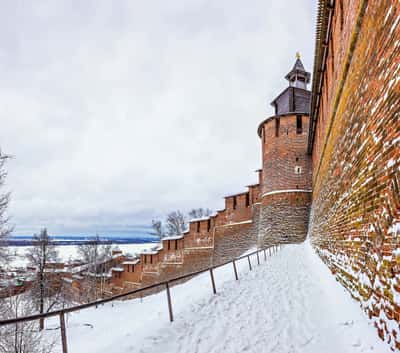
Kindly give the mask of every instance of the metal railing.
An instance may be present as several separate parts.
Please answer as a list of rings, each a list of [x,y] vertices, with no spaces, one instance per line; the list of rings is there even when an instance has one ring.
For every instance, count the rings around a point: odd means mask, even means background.
[[[251,256],[256,255],[257,263],[260,266],[260,253],[264,253],[264,261],[267,261],[267,251],[269,252],[269,256],[277,252],[283,244],[279,244],[266,248],[257,250],[253,252],[205,269],[193,272],[148,286],[122,293],[108,298],[97,300],[92,302],[71,307],[53,311],[46,313],[38,314],[15,318],[3,320],[0,321],[0,327],[8,325],[38,320],[43,320],[50,317],[59,316],[61,334],[62,352],[64,353],[68,353],[68,349],[65,320],[65,314],[71,313],[110,302],[126,297],[159,287],[164,286],[166,291],[169,316],[169,321],[174,321],[170,288],[170,284],[177,281],[186,279],[206,272],[210,273],[211,282],[213,293],[217,293],[215,280],[213,270],[226,265],[232,263],[235,277],[235,280],[239,280],[236,262],[247,258],[250,272],[252,269]]]

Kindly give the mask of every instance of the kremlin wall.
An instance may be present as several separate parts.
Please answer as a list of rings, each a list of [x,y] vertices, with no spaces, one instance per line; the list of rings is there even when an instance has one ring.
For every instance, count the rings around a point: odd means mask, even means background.
[[[110,295],[141,287],[219,264],[240,255],[251,248],[266,248],[274,244],[303,242],[308,237],[319,255],[336,277],[360,303],[374,323],[380,336],[394,348],[400,349],[399,325],[400,321],[400,58],[400,3],[387,0],[320,0],[319,5],[313,75],[306,71],[298,55],[293,67],[285,77],[289,86],[271,102],[274,113],[259,124],[258,131],[262,152],[262,164],[258,174],[258,183],[247,187],[247,191],[225,197],[225,208],[208,218],[191,220],[187,233],[162,239],[161,244],[153,250],[144,252],[137,258],[122,258],[118,265],[112,268],[112,277],[106,288]],[[75,283],[74,287],[79,289],[79,283]]]
[[[339,280],[361,304],[374,323],[380,336],[394,348],[400,349],[399,325],[400,321],[400,2],[387,0],[344,0],[332,2],[320,1],[317,29],[316,51],[313,77],[311,107],[311,125],[307,150],[313,157],[313,192],[310,219],[309,236],[318,253]]]
[[[145,286],[222,263],[238,256],[250,248],[264,248],[280,243],[304,242],[307,234],[309,213],[311,202],[311,157],[307,152],[309,122],[310,92],[306,89],[311,77],[298,57],[292,69],[286,76],[288,86],[271,104],[275,109],[275,114],[261,123],[258,129],[262,150],[262,169],[257,171],[259,180],[257,184],[248,186],[248,191],[225,197],[225,208],[209,218],[190,220],[188,231],[181,235],[163,238],[160,245],[153,250],[144,252],[136,259],[121,262],[122,267],[114,268],[111,284],[112,294]]]

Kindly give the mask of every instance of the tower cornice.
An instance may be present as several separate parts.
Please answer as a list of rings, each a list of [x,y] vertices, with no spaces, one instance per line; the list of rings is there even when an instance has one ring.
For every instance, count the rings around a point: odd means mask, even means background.
[[[290,112],[283,114],[279,114],[268,117],[262,121],[259,125],[257,129],[257,133],[260,138],[262,137],[261,132],[262,132],[262,128],[265,123],[274,119],[277,118],[288,116],[302,115],[303,116],[309,116],[309,112],[299,112],[295,111],[297,112]]]

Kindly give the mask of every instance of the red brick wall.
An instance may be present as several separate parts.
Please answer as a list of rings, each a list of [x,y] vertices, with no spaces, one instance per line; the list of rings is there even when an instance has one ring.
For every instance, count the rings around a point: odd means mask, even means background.
[[[239,195],[230,196],[225,198],[226,206],[224,223],[239,222],[250,219],[252,215],[250,205],[250,197],[249,193],[237,194]],[[248,204],[246,204],[246,197],[248,201],[247,200]]]
[[[201,221],[191,222],[190,225],[189,233],[184,236],[184,249],[199,248],[213,248],[213,233],[212,235],[214,220],[211,218],[210,223],[211,228],[208,231],[208,221]]]
[[[214,239],[215,244],[213,251],[213,264],[216,265],[230,260],[241,255],[241,254],[247,250],[257,246],[259,209],[260,205],[256,204],[249,207],[249,211],[251,212],[251,217],[248,217],[247,220],[242,220],[236,223],[226,223],[215,228]]]
[[[302,190],[311,190],[311,157],[306,154],[309,116],[302,116],[302,131],[298,133],[296,129],[296,116],[281,116],[280,137],[275,137],[274,119],[268,121],[263,124],[263,169],[258,171],[259,183],[248,186],[248,191],[225,197],[225,208],[208,219],[190,221],[189,230],[182,239],[178,240],[176,249],[174,240],[163,240],[163,249],[152,255],[152,263],[150,263],[150,255],[141,255],[140,264],[142,273],[140,283],[144,286],[203,269],[228,261],[240,255],[247,250],[256,246],[267,247],[280,242],[291,242],[304,240],[306,234],[310,200],[310,193]],[[287,190],[278,194],[260,196],[262,190],[266,192]],[[127,279],[133,277],[124,271],[122,277]],[[297,174],[294,167],[300,167],[301,171]],[[117,283],[124,282],[116,278]]]
[[[322,101],[319,112],[313,151],[313,202],[309,229],[312,242],[319,254],[341,282],[362,305],[374,322],[380,336],[394,348],[400,349],[399,323],[400,319],[400,107],[400,3],[388,0],[352,1],[335,1],[332,39],[328,46],[330,51],[323,80]],[[361,24],[357,30],[355,23]]]
[[[260,247],[270,246],[279,242],[297,242],[305,239],[307,233],[311,196],[310,198],[312,176],[311,159],[307,152],[307,145],[309,125],[309,116],[302,115],[302,131],[297,131],[297,115],[287,115],[273,117],[264,122],[261,128],[261,137],[263,148],[263,160],[261,205],[258,241]],[[279,118],[279,128],[277,137],[276,122]]]
[[[119,274],[121,274],[119,279],[120,281],[120,286],[122,287],[127,285],[127,281],[129,283],[131,288],[133,283],[140,283],[142,271],[141,264],[140,262],[136,264],[123,265],[124,270],[125,271]]]
[[[262,194],[273,191],[291,189],[304,189],[311,190],[311,180],[312,175],[311,166],[311,159],[307,152],[307,145],[309,125],[309,117],[305,115],[302,116],[303,128],[302,133],[298,134],[296,130],[296,115],[289,115],[269,119],[264,124],[262,129],[263,155],[263,170],[262,175],[263,179]],[[276,119],[280,119],[279,136],[276,136],[275,123]],[[295,173],[295,167],[300,167],[302,172],[298,174]]]
[[[158,272],[159,265],[162,259],[161,255],[159,252],[156,254],[141,254],[140,258],[140,262],[142,266],[142,272],[145,273],[150,273],[150,275]]]
[[[194,220],[189,223],[189,230],[181,239],[171,240],[166,239],[162,240],[162,249],[157,250],[155,254],[141,254],[139,263],[135,265],[135,272],[130,272],[126,265],[123,272],[115,272],[119,275],[112,279],[112,285],[128,290],[132,289],[132,283],[139,283],[140,287],[160,282],[209,267],[232,259],[252,247],[257,246],[259,197],[260,185],[256,184],[249,186],[249,192],[232,195],[225,198],[226,208],[208,219]],[[162,289],[161,287],[145,294],[150,294]]]
[[[182,238],[183,239],[171,240],[166,240],[162,241],[163,247],[163,248],[160,252],[160,257],[162,265],[163,264],[182,264],[184,261],[184,239]]]

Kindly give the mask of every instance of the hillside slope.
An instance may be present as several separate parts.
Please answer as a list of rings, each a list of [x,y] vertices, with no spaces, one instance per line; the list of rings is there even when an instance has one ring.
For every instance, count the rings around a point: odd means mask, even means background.
[[[168,321],[166,296],[164,292],[139,300],[109,304],[98,309],[85,310],[68,318],[68,337],[70,352],[76,353],[181,352],[214,353],[227,352],[329,353],[366,352],[389,352],[390,348],[380,341],[374,329],[357,304],[337,282],[307,243],[297,245],[289,245],[257,266],[255,257],[252,261],[254,270],[249,272],[246,260],[238,264],[240,281],[234,281],[232,266],[226,266],[216,271],[215,275],[218,294],[213,296],[209,277],[207,273],[172,289],[172,296],[175,320],[172,324]]]

